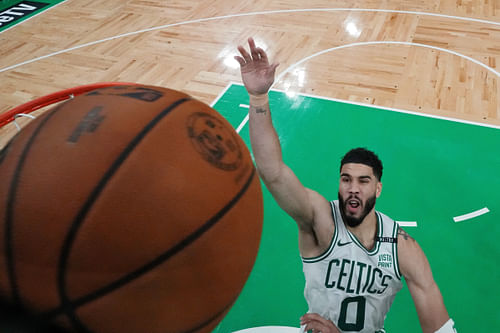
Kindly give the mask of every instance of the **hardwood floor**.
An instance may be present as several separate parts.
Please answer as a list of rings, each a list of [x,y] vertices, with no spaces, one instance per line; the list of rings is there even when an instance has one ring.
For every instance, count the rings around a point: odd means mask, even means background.
[[[69,0],[0,34],[0,113],[30,100],[66,88],[103,81],[123,81],[164,86],[186,92],[206,103],[213,101],[230,81],[240,82],[239,68],[232,58],[238,45],[251,36],[268,51],[270,58],[280,62],[275,88],[297,93],[306,93],[500,126],[499,88],[500,40],[500,2],[491,0],[371,1],[281,1],[275,0],[241,1],[213,0],[206,1],[182,0],[175,1],[146,0]],[[16,132],[12,124],[0,129],[0,147]]]

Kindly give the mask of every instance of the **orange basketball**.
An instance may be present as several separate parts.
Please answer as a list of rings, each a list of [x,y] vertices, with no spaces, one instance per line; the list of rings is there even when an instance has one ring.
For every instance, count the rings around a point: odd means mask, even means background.
[[[57,106],[32,122],[17,135],[0,154],[0,210],[2,224],[0,228],[0,288],[1,296],[14,303],[32,309],[36,314],[77,332],[210,332],[225,315],[238,296],[252,268],[260,242],[263,214],[260,182],[245,144],[225,119],[213,109],[183,93],[159,87],[137,85],[98,89]]]

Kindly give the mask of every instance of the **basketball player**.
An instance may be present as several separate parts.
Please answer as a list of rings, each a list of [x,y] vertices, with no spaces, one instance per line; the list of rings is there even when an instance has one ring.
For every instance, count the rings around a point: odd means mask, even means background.
[[[242,79],[250,98],[249,123],[251,144],[260,176],[277,202],[296,222],[299,230],[299,249],[302,259],[306,283],[304,294],[310,311],[301,318],[301,330],[325,333],[350,332],[384,332],[384,319],[396,294],[402,287],[401,277],[404,276],[415,305],[423,333],[448,333],[455,332],[454,325],[447,312],[439,289],[434,280],[426,257],[417,242],[387,216],[375,210],[375,203],[381,192],[382,163],[374,153],[362,148],[353,149],[346,154],[341,162],[338,200],[329,202],[318,193],[303,186],[292,171],[283,161],[279,140],[272,123],[267,93],[273,83],[277,63],[270,64],[265,52],[256,46],[253,39],[248,38],[250,53],[242,46],[237,47],[241,55],[234,58],[240,63]]]

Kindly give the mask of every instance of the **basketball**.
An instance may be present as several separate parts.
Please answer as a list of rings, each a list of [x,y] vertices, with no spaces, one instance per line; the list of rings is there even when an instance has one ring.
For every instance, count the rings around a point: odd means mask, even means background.
[[[75,332],[210,332],[227,313],[243,288],[255,261],[261,236],[263,212],[260,182],[246,145],[228,122],[214,109],[182,92],[153,86],[129,85],[97,89],[55,106],[22,129],[0,153],[0,211],[2,224],[0,228],[0,296],[9,302],[29,309],[39,317]]]

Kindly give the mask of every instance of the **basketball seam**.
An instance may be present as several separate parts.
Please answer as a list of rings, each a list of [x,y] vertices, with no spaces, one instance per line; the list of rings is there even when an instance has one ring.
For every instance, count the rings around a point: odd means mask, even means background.
[[[205,321],[195,327],[180,333],[193,333],[203,328],[212,322],[220,316],[227,310],[229,309],[236,300],[237,296],[225,305],[223,309]]]
[[[107,170],[94,188],[89,196],[75,217],[64,240],[59,260],[57,276],[57,287],[61,303],[59,307],[68,318],[78,332],[90,332],[79,319],[74,311],[74,303],[71,301],[66,293],[66,271],[69,255],[73,242],[76,237],[78,230],[84,221],[87,214],[107,184],[114,174],[135,148],[150,131],[167,115],[178,106],[191,99],[189,98],[182,98],[172,103],[155,116],[129,143]]]
[[[90,294],[75,300],[69,304],[74,309],[75,309],[109,293],[134,280],[166,261],[170,258],[195,241],[216,224],[240,199],[246,192],[250,186],[255,176],[255,168],[253,168],[252,172],[244,186],[242,188],[232,200],[199,228],[168,250],[147,264],[106,286],[99,289]],[[62,306],[44,314],[44,317],[48,318],[52,318],[66,312],[66,309]]]
[[[77,235],[79,227],[83,224],[86,216],[110,179],[135,148],[150,131],[167,115],[179,105],[192,99],[184,98],[174,102],[152,119],[130,142],[108,169],[91,193],[88,199],[80,209],[73,221],[65,238],[62,248],[57,275],[57,286],[61,303],[56,309],[43,313],[41,317],[50,318],[63,314],[67,316],[75,329],[80,332],[90,332],[83,322],[81,322],[75,312],[77,308],[107,294],[140,277],[163,263],[194,242],[214,226],[243,196],[251,185],[256,173],[255,168],[252,168],[252,172],[241,189],[225,206],[209,219],[199,228],[162,254],[145,265],[125,275],[104,287],[73,301],[66,295],[66,270],[72,245]],[[17,304],[21,304],[21,298],[15,270],[14,254],[12,240],[12,233],[15,197],[27,157],[36,138],[52,116],[62,108],[62,104],[52,110],[40,123],[26,143],[20,157],[13,175],[8,195],[5,228],[6,251],[8,276],[12,291],[12,296]],[[223,309],[207,320],[186,332],[194,332],[209,324],[227,310],[235,302],[235,298],[223,307]],[[5,148],[0,152],[5,153]]]
[[[5,233],[4,237],[5,245],[5,254],[6,258],[7,274],[12,293],[13,303],[22,304],[17,282],[16,277],[14,259],[14,253],[12,241],[12,230],[14,214],[13,209],[16,197],[18,185],[28,153],[32,146],[36,137],[38,136],[42,129],[52,117],[55,113],[59,111],[64,103],[55,108],[45,117],[34,131],[24,147],[13,175],[7,199],[5,218]]]

